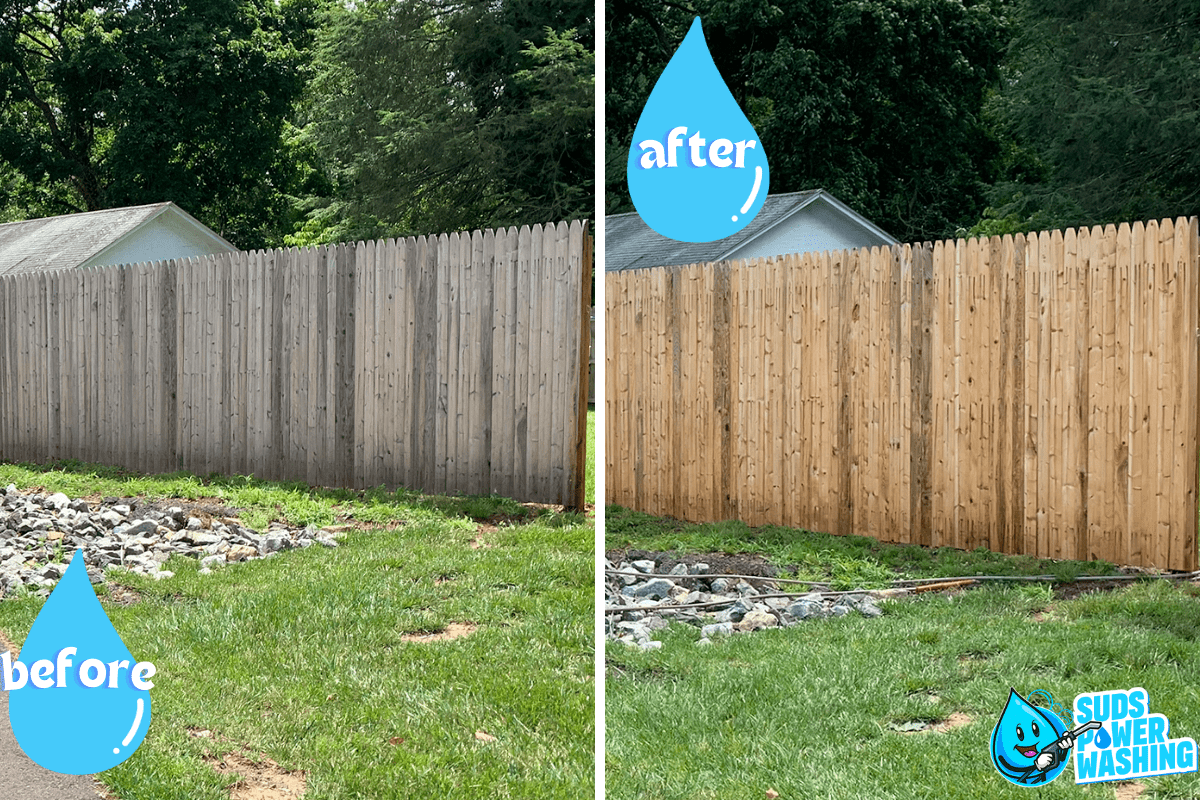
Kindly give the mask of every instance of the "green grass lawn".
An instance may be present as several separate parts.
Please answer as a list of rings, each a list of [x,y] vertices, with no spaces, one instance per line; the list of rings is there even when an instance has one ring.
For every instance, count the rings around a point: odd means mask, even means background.
[[[1169,717],[1171,737],[1200,735],[1200,587],[1148,582],[1068,600],[1056,600],[1050,584],[991,584],[954,595],[931,595],[884,604],[885,616],[872,620],[853,615],[719,640],[709,647],[696,648],[699,630],[675,624],[661,635],[663,649],[644,652],[613,642],[606,647],[606,783],[611,800],[761,797],[771,788],[783,799],[1114,797],[1114,783],[1075,786],[1071,767],[1051,784],[1031,791],[1003,781],[989,762],[989,738],[1012,686],[1022,695],[1041,688],[1069,707],[1077,693],[1142,686],[1149,692],[1151,711]],[[880,584],[893,575],[1032,574],[1105,574],[1112,565],[1045,562],[996,555],[897,548],[857,537],[840,538],[774,528],[751,531],[734,523],[690,525],[609,508],[606,523],[608,547],[758,552],[779,564],[799,564],[810,573],[872,576]],[[1200,797],[1200,782],[1194,774],[1144,780],[1147,799]],[[949,730],[902,733],[895,729],[913,721],[955,723]]]
[[[197,562],[177,556],[165,565],[177,575],[162,582],[123,572],[114,578],[121,604],[99,591],[107,613],[135,657],[156,664],[152,722],[143,746],[126,762],[98,777],[122,800],[227,798],[232,777],[219,776],[205,760],[205,754],[264,754],[288,770],[305,770],[308,798],[456,797],[469,798],[576,798],[593,796],[593,709],[592,524],[581,515],[532,510],[501,498],[435,498],[406,492],[322,490],[243,478],[203,480],[185,475],[146,477],[79,465],[50,469],[0,465],[0,482],[79,495],[218,498],[257,526],[277,517],[293,524],[364,523],[368,530],[347,530],[339,548],[312,547],[199,575]],[[0,601],[0,629],[20,645],[42,604],[37,597]],[[440,631],[451,623],[475,625],[473,633],[451,641],[413,642],[401,637]],[[210,730],[215,738],[196,738],[188,730]],[[477,730],[495,737],[495,742],[476,739]]]
[[[595,460],[596,456],[595,441],[595,409],[589,409],[587,415],[587,440],[586,479],[585,502],[596,503],[595,481]]]

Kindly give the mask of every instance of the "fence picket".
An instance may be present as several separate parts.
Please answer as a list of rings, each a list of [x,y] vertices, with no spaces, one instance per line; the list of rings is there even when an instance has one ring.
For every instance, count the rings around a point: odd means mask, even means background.
[[[1196,569],[1198,440],[1200,432],[1200,245],[1195,218],[868,251],[849,251],[607,274],[607,500],[653,513],[706,521],[737,517],[751,524],[779,524],[904,541],[1064,558],[1094,558],[1175,569]]]
[[[586,369],[584,248],[591,245],[585,226],[564,224],[515,229],[220,256],[0,277],[0,459],[39,461],[72,457],[134,469],[237,473],[350,487],[399,483],[422,491],[495,492],[535,502],[578,504],[581,500]]]

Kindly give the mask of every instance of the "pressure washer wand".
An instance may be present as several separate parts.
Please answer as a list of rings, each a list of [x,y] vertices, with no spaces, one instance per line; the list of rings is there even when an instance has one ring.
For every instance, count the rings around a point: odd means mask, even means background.
[[[1088,731],[1098,729],[1102,727],[1101,721],[1092,720],[1065,733],[1060,739],[1056,740],[1040,750],[1035,762],[1035,767],[1040,771],[1046,771],[1058,765],[1065,757],[1067,749],[1073,746],[1078,736]]]

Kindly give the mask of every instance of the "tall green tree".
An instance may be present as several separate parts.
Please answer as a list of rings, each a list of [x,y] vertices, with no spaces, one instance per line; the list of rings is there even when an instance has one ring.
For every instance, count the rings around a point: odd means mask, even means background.
[[[77,211],[173,200],[243,248],[263,246],[278,238],[288,222],[288,193],[298,174],[284,138],[285,123],[304,84],[299,46],[309,34],[304,4],[277,5],[269,0],[213,0],[188,4],[180,0],[17,2],[0,3],[0,156],[18,189],[6,199],[31,215]]]
[[[448,23],[455,32],[452,67],[470,94],[475,120],[502,155],[492,168],[509,192],[501,216],[510,220],[584,218],[594,215],[594,0],[466,0]]]
[[[519,2],[438,4],[422,0],[375,0],[361,4],[330,7],[319,34],[314,78],[302,118],[305,138],[326,161],[329,193],[309,198],[308,221],[290,240],[299,243],[539,222],[592,215],[594,59],[590,28],[570,27],[573,22],[591,23],[586,14],[563,14],[569,3],[535,5]]]
[[[1133,0],[1048,1],[1022,0],[1012,51],[1006,60],[1004,89],[994,97],[992,110],[1012,142],[1004,173],[993,192],[992,222],[1013,229],[1086,225],[1196,213],[1200,205],[1200,57],[1200,0],[1167,0],[1150,4]]]
[[[996,85],[1008,35],[1004,0],[694,0],[608,0],[608,210],[629,210],[623,160],[641,107],[695,14],[700,16],[714,61],[758,132],[771,164],[772,193],[823,187],[904,241],[943,237],[980,214],[999,148],[981,113],[987,93]]]

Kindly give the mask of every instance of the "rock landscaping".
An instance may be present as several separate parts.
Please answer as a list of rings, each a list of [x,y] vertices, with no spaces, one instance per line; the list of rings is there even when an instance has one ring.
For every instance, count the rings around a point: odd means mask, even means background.
[[[710,564],[703,562],[685,563],[663,556],[614,562],[606,558],[605,621],[607,638],[645,649],[661,648],[662,644],[651,637],[673,620],[701,627],[700,646],[710,645],[716,638],[765,629],[792,626],[802,622],[855,614],[872,619],[883,614],[879,601],[905,594],[907,590],[897,589],[832,592],[819,583],[800,589],[798,581],[789,592],[787,582],[773,577],[722,575],[710,571]]]
[[[311,526],[301,529],[273,523],[265,533],[256,533],[231,517],[218,518],[202,512],[190,513],[181,505],[164,505],[131,498],[111,498],[95,504],[61,494],[22,493],[10,483],[0,496],[0,595],[9,595],[21,585],[45,597],[65,571],[70,557],[81,548],[91,583],[104,583],[106,570],[117,566],[162,580],[175,574],[162,566],[172,554],[199,559],[203,575],[227,563],[269,557],[283,550],[320,544],[331,548],[338,545],[331,532]]]

